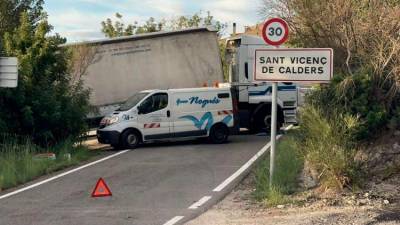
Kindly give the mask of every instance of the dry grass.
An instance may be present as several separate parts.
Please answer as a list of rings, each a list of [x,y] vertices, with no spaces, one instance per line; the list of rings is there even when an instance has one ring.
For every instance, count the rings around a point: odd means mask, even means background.
[[[92,151],[88,151],[86,147],[79,145],[74,147],[72,141],[66,141],[50,149],[42,149],[35,145],[27,139],[21,141],[12,136],[8,136],[0,143],[0,190],[2,190],[22,184],[32,180],[40,176],[71,166],[88,159],[98,153]],[[34,157],[36,154],[42,152],[56,152],[56,160],[39,158]],[[71,158],[65,156],[68,152],[71,156]]]

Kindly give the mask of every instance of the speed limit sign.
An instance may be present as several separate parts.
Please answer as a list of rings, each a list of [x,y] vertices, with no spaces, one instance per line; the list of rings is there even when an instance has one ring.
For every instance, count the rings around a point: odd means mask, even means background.
[[[263,38],[267,44],[275,46],[278,46],[284,43],[288,38],[289,34],[289,30],[287,22],[280,18],[273,18],[268,20],[264,23],[264,25],[262,30],[262,34]]]

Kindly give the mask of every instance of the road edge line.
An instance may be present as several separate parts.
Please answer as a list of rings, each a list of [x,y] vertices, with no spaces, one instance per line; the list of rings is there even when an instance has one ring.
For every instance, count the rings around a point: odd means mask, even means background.
[[[184,218],[184,216],[176,216],[174,217],[162,225],[171,225],[175,224]]]
[[[193,210],[197,209],[203,205],[205,203],[213,197],[211,196],[204,196],[196,202],[192,204],[192,205],[187,208],[189,209],[193,209]]]
[[[124,150],[103,158],[87,164],[83,165],[79,167],[65,172],[52,177],[25,187],[6,194],[0,196],[0,200],[20,193],[34,188],[41,185],[52,181],[83,169],[94,165],[107,160],[113,158],[117,156],[125,153],[129,151],[130,150]]]
[[[215,188],[214,187],[213,192],[219,192],[221,191],[227,186],[244,172],[256,162],[258,158],[262,156],[271,146],[271,140],[248,161],[234,173],[220,184]],[[290,130],[293,126],[294,125],[289,125],[288,127],[284,128],[284,131],[286,131]],[[283,135],[281,134],[276,137],[276,140],[279,140]]]

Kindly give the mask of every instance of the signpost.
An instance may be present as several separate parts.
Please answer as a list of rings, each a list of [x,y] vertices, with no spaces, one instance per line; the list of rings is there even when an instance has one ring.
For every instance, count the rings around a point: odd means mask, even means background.
[[[0,57],[0,87],[6,87],[13,88],[17,87],[18,81],[18,62],[17,58],[13,57]]]
[[[272,82],[271,132],[270,165],[270,187],[272,185],[275,163],[276,137],[277,109],[277,82],[310,82],[324,83],[329,82],[332,77],[333,71],[333,50],[324,48],[306,49],[281,49],[278,47],[287,41],[289,34],[288,24],[282,19],[278,18],[273,18],[265,21],[262,31],[262,35],[265,42],[269,45],[275,46],[275,49],[259,49],[255,50],[254,81],[263,81]]]

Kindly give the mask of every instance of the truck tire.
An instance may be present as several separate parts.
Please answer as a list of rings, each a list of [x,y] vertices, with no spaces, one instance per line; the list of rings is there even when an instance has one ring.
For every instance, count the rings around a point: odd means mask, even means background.
[[[141,141],[141,136],[138,131],[132,130],[128,130],[122,133],[121,138],[122,145],[126,148],[130,149],[134,149],[138,147]]]
[[[263,113],[259,113],[252,118],[250,126],[250,132],[254,134],[255,133],[260,133],[264,128],[266,132],[269,133],[271,129],[271,117],[270,113],[265,113],[267,112]],[[278,133],[282,125],[282,123],[278,117],[277,120],[277,125],[276,129]]]
[[[228,138],[229,134],[229,130],[227,126],[224,124],[216,124],[211,128],[209,136],[210,141],[215,144],[221,144],[226,142]]]

